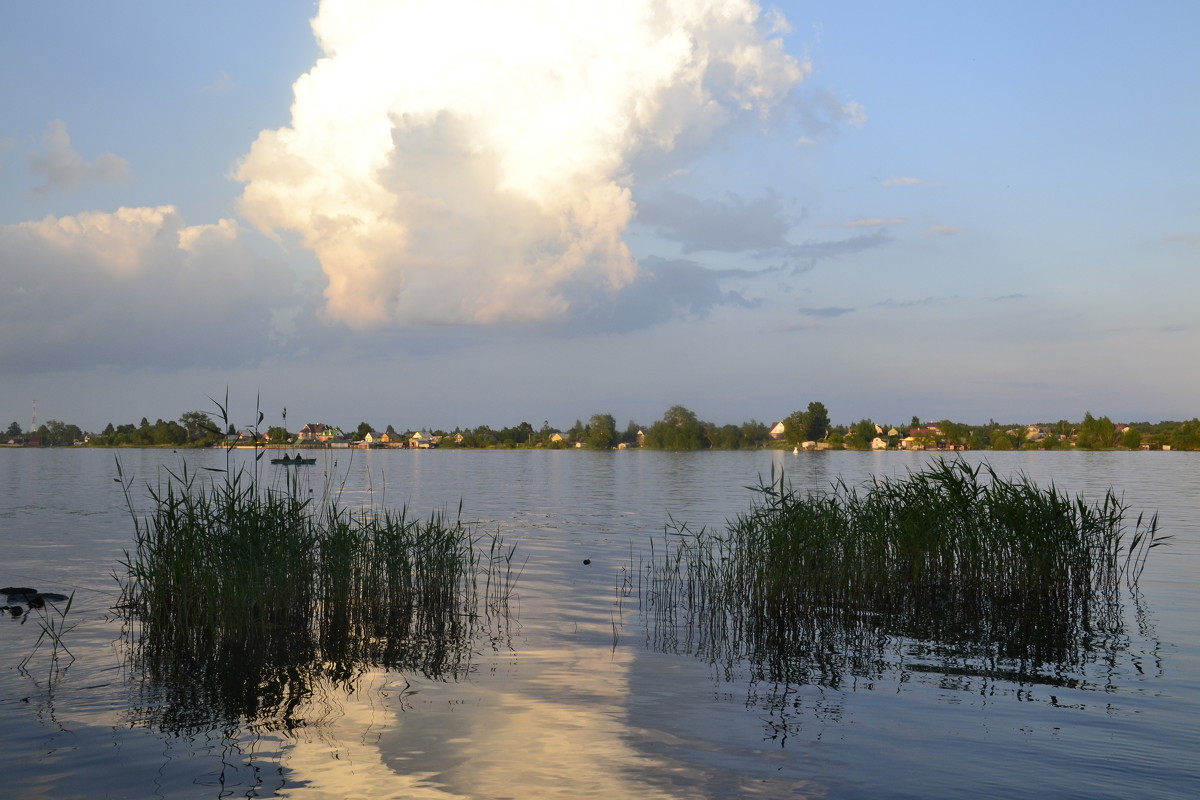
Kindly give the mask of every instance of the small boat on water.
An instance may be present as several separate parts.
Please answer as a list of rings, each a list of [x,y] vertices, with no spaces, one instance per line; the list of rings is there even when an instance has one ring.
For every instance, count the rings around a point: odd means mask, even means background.
[[[294,457],[286,456],[271,459],[271,464],[290,465],[311,465],[316,463],[316,457],[302,457],[299,453]]]

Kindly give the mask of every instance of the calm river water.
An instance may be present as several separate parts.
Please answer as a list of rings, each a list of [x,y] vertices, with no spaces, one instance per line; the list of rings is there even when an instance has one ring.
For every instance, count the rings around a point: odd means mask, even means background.
[[[897,660],[888,668],[828,681],[764,684],[742,669],[713,665],[684,646],[663,647],[652,633],[638,601],[638,569],[671,520],[716,527],[751,506],[750,487],[780,468],[796,489],[827,489],[838,477],[853,485],[874,475],[901,476],[933,456],[902,453],[467,451],[330,451],[300,478],[315,496],[338,490],[343,506],[406,507],[420,517],[445,508],[517,545],[523,569],[506,639],[476,652],[470,672],[455,679],[369,670],[351,686],[329,687],[307,698],[301,727],[283,731],[262,719],[200,732],[153,723],[139,676],[125,664],[120,623],[108,612],[118,595],[113,573],[134,535],[113,460],[119,458],[143,513],[150,508],[145,486],[186,459],[190,469],[225,466],[222,452],[0,449],[0,583],[76,595],[63,641],[77,659],[54,670],[47,644],[34,651],[39,622],[0,617],[0,770],[8,795],[20,798],[495,798],[968,797],[1193,798],[1200,787],[1200,453],[967,453],[965,459],[1093,498],[1113,486],[1134,511],[1156,512],[1173,543],[1153,551],[1137,598],[1125,598],[1125,635],[1087,674],[1045,680],[977,669],[940,670]]]

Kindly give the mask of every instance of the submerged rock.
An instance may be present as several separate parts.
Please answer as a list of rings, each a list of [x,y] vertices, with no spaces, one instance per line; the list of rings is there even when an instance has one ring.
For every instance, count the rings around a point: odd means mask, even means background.
[[[69,599],[66,595],[48,592],[39,592],[35,589],[26,587],[1,587],[0,593],[6,594],[8,604],[18,604],[23,603],[33,608],[43,608],[46,602],[56,603],[65,602]]]

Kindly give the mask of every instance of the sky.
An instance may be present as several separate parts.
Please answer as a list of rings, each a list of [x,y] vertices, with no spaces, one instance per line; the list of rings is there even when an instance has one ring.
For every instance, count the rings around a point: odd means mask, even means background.
[[[789,2],[759,5],[748,0],[525,0],[142,3],[45,2],[0,5],[0,427],[55,419],[88,429],[212,410],[228,395],[235,422],[304,423],[425,429],[530,424],[563,428],[600,412],[648,426],[677,404],[716,424],[776,421],[819,400],[835,424],[950,419],[965,423],[1079,421],[1086,412],[1124,422],[1192,418],[1200,413],[1200,108],[1200,3]]]

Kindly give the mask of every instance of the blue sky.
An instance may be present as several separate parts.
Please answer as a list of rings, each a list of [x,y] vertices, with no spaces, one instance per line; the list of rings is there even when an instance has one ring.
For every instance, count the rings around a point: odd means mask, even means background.
[[[1190,40],[1200,21],[1195,3],[784,3],[762,6],[740,0],[610,4],[358,3],[4,4],[0,29],[0,419],[28,424],[30,412],[89,428],[210,409],[207,397],[229,394],[248,419],[257,395],[271,419],[286,405],[290,421],[428,428],[549,422],[558,428],[599,412],[648,425],[677,403],[714,422],[773,421],[820,399],[836,423],[948,418],[966,422],[1080,420],[1086,410],[1122,421],[1193,418],[1200,410],[1200,191],[1200,56]]]

